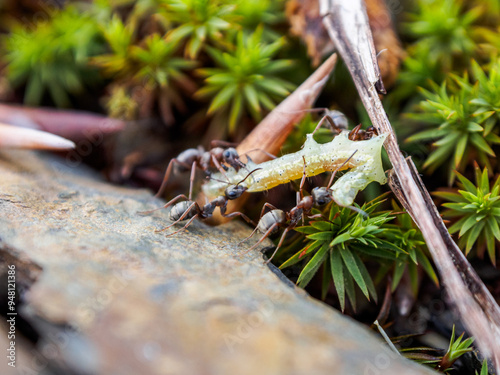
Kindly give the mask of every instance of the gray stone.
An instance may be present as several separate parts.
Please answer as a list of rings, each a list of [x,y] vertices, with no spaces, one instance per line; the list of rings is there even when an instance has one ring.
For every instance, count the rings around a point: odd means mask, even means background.
[[[370,330],[328,306],[309,297],[304,291],[284,282],[265,264],[259,251],[237,256],[249,246],[236,247],[237,243],[250,233],[250,229],[237,220],[222,226],[212,228],[197,220],[188,230],[168,238],[153,231],[168,225],[166,212],[160,210],[149,216],[141,216],[136,213],[163,205],[147,190],[134,190],[108,184],[83,166],[69,166],[63,159],[31,152],[1,151],[0,157],[0,252],[3,269],[9,262],[17,265],[19,282],[31,284],[20,313],[39,331],[38,352],[54,368],[66,374],[314,374],[430,374],[434,373],[395,354]]]

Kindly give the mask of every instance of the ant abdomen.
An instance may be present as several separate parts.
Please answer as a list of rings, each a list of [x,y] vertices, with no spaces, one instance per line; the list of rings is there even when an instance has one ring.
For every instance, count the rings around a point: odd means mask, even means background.
[[[198,213],[196,206],[192,201],[183,201],[174,205],[171,210],[169,216],[171,221],[182,221],[190,219]],[[190,211],[184,216],[182,220],[178,220],[186,213],[186,211],[191,207]]]
[[[285,224],[287,219],[286,214],[283,210],[275,209],[266,213],[260,220],[258,224],[257,229],[259,232],[264,233],[268,232],[270,228],[274,226],[273,230],[268,234],[275,234],[279,229],[279,224]]]
[[[200,154],[200,149],[191,148],[185,150],[178,155],[177,159],[180,163],[174,165],[174,173],[180,173],[188,171],[193,163],[198,159]]]

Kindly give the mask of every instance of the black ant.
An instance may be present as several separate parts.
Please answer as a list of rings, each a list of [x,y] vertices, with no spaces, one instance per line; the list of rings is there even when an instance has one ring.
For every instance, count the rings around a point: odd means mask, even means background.
[[[362,124],[358,124],[354,129],[349,132],[348,139],[352,141],[368,140],[375,136],[379,134],[375,127],[371,126],[365,130],[361,129]],[[338,134],[344,129],[340,126],[328,115],[323,116],[312,133],[313,134],[327,121],[330,129],[334,132]]]
[[[162,183],[159,190],[155,196],[158,197],[163,193],[171,173],[177,174],[188,171],[190,170],[192,165],[194,165],[203,171],[208,172],[210,167],[214,166],[216,168],[224,175],[227,167],[221,163],[224,163],[232,167],[237,171],[241,168],[245,167],[245,165],[240,159],[238,153],[234,147],[227,147],[233,145],[226,142],[220,141],[212,141],[211,144],[212,148],[207,151],[201,146],[197,148],[191,148],[182,152],[175,158],[171,159],[166,170]]]
[[[353,141],[367,140],[371,139],[374,135],[377,136],[378,132],[375,127],[371,126],[365,130],[361,130],[361,124],[358,124],[349,134],[348,138]]]
[[[343,130],[346,130],[348,126],[348,121],[346,116],[340,111],[336,110],[332,110],[328,108],[314,108],[310,109],[304,109],[296,111],[286,111],[285,113],[321,112],[323,113],[320,122],[325,120],[327,116],[330,124],[330,129],[335,132],[339,133]],[[321,125],[319,123],[318,125],[313,133],[313,135]]]
[[[226,215],[227,205],[228,201],[239,198],[248,188],[240,185],[242,182],[258,169],[252,171],[241,181],[235,185],[231,185],[226,188],[224,196],[219,196],[207,203],[201,208],[197,202],[192,200],[192,188],[195,176],[196,166],[194,162],[191,169],[189,195],[187,198],[183,193],[177,196],[160,208],[140,213],[143,214],[148,214],[157,210],[169,207],[182,197],[187,200],[175,204],[170,211],[169,218],[173,223],[160,230],[156,230],[157,233],[164,231],[176,224],[182,221],[189,220],[182,228],[166,236],[167,237],[171,236],[187,228],[196,218],[205,219],[210,218],[217,207],[219,207],[220,212],[223,217],[232,218],[240,216],[250,224],[255,226],[255,223],[244,214],[240,212],[234,212]]]
[[[251,234],[240,243],[244,242],[250,238],[258,231],[263,234],[260,240],[250,248],[240,255],[248,253],[264,241],[265,238],[277,232],[280,227],[285,228],[278,244],[272,255],[265,263],[269,263],[275,255],[281,246],[287,233],[295,228],[301,219],[303,222],[305,216],[311,219],[318,218],[322,218],[328,221],[322,214],[311,215],[313,206],[323,206],[334,199],[329,191],[330,186],[332,185],[335,174],[352,158],[357,151],[357,149],[344,163],[333,172],[329,184],[325,187],[317,187],[313,189],[310,196],[304,196],[303,191],[306,175],[306,161],[304,156],[304,168],[297,198],[297,205],[288,212],[279,209],[269,203],[265,203],[261,212],[259,223]],[[264,214],[266,208],[271,210]]]

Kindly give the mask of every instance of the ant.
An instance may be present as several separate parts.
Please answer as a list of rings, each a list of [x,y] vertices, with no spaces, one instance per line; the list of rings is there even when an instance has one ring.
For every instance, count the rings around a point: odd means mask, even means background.
[[[354,129],[349,132],[348,139],[352,141],[368,140],[375,136],[379,134],[375,127],[371,126],[365,131],[361,129],[362,124],[358,124]],[[328,122],[330,129],[334,132],[338,134],[342,131],[343,127],[339,126],[330,116],[328,113],[327,115],[323,116],[312,133],[313,134],[325,123],[325,119]]]
[[[259,222],[253,232],[246,238],[239,243],[241,244],[250,238],[258,231],[263,234],[260,240],[241,255],[248,253],[255,248],[269,236],[277,232],[281,226],[285,228],[278,244],[272,255],[265,263],[269,263],[275,255],[282,244],[287,233],[295,228],[301,219],[304,220],[304,215],[311,219],[316,218],[323,217],[321,214],[311,215],[312,206],[320,206],[334,200],[328,190],[333,181],[333,179],[338,170],[342,168],[354,155],[358,151],[356,150],[341,166],[334,171],[327,187],[318,188],[314,188],[310,196],[304,196],[303,191],[306,175],[306,161],[303,155],[304,164],[303,175],[300,184],[299,192],[297,198],[297,205],[288,212],[279,209],[271,204],[266,202],[262,209]],[[271,210],[264,214],[266,208]]]
[[[195,176],[196,168],[196,164],[193,162],[191,169],[189,196],[187,197],[183,194],[181,194],[171,200],[162,207],[149,211],[141,212],[141,214],[148,214],[157,210],[169,207],[174,204],[170,211],[169,218],[174,222],[162,229],[154,231],[157,233],[164,231],[176,224],[182,221],[188,220],[188,222],[180,229],[166,236],[167,237],[171,236],[189,227],[195,218],[205,219],[210,218],[217,207],[219,207],[220,212],[223,217],[231,218],[240,216],[250,224],[255,226],[255,223],[244,214],[240,212],[234,212],[226,215],[227,205],[228,201],[239,198],[248,188],[240,185],[242,182],[258,169],[252,171],[241,181],[235,185],[231,185],[227,187],[223,196],[219,196],[207,203],[202,207],[196,202],[192,200],[192,188]],[[174,203],[181,198],[187,199],[178,203]]]
[[[330,126],[331,130],[333,130],[339,134],[342,130],[347,130],[348,125],[348,121],[346,116],[340,111],[336,110],[332,110],[328,108],[322,107],[324,108],[319,108],[305,109],[294,111],[287,111],[283,113],[300,113],[307,112],[311,113],[318,112],[322,112],[322,117],[320,123],[325,117],[329,117]],[[313,133],[314,133],[317,129]]]
[[[371,139],[374,135],[377,136],[378,132],[375,127],[371,126],[370,127],[366,129],[366,131],[361,129],[361,124],[358,124],[349,134],[348,138],[353,141],[367,140]]]
[[[241,161],[235,148],[229,143],[221,141],[212,141],[211,144],[212,148],[207,151],[201,146],[197,148],[190,148],[182,152],[175,158],[171,159],[166,170],[161,186],[155,197],[159,197],[164,191],[171,173],[177,174],[188,171],[193,165],[206,172],[207,172],[211,166],[215,166],[224,176],[227,169],[226,165],[220,165],[224,163],[232,167],[237,171],[241,168],[245,167],[245,164]]]

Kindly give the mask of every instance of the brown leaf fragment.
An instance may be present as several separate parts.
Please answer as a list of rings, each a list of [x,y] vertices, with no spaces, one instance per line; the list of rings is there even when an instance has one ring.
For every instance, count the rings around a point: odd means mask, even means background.
[[[307,47],[307,52],[311,59],[313,66],[318,66],[323,56],[332,52],[334,47],[323,26],[321,18],[319,14],[319,4],[317,1],[301,0],[289,0],[286,5],[286,16],[290,23],[290,33],[303,39]]]
[[[379,54],[377,59],[384,85],[387,88],[393,85],[399,72],[401,62],[405,55],[405,53],[395,32],[390,10],[384,0],[366,0],[366,7],[369,23],[372,33],[376,50]],[[398,8],[391,8],[392,12],[400,12],[401,4]]]

